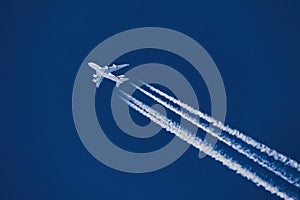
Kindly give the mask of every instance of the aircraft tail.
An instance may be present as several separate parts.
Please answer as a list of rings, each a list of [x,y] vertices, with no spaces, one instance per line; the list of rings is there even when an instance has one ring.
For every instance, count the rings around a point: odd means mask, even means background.
[[[128,78],[121,78],[121,81],[124,82],[130,79]]]
[[[119,82],[118,80],[116,83],[116,87],[119,87],[121,83],[125,82],[126,81],[130,79],[128,78],[121,78]]]

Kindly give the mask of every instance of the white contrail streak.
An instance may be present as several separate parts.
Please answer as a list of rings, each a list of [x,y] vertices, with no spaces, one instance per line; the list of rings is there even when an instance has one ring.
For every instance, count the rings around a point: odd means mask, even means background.
[[[198,110],[197,110],[190,106],[171,96],[148,84],[144,82],[141,82],[144,84],[151,90],[156,93],[162,96],[192,113],[207,121],[213,125],[214,126],[222,130],[227,132],[232,135],[242,140],[246,143],[256,148],[262,152],[267,154],[267,155],[272,157],[276,160],[280,161],[286,165],[296,169],[300,172],[300,164],[296,161],[280,153],[275,150],[270,148],[263,144],[256,141],[250,137],[242,133],[237,130],[233,129],[228,126],[224,125],[222,122],[217,120]]]
[[[172,121],[146,105],[124,92],[121,92],[131,101],[122,98],[128,105],[140,113],[147,117],[152,121],[168,131],[174,134],[181,139],[190,144],[201,151],[205,152],[208,155],[213,158],[237,173],[250,180],[258,186],[261,186],[271,193],[276,195],[284,199],[288,199],[290,200],[295,198],[278,187],[267,181],[263,179],[259,176],[232,159],[228,157],[225,153],[212,149],[212,146],[204,142],[203,142],[201,138],[197,137],[187,130],[186,130]]]
[[[255,153],[251,152],[251,150],[242,146],[241,144],[237,143],[233,140],[231,139],[223,133],[219,133],[221,134],[215,132],[204,124],[199,123],[197,119],[192,117],[188,114],[176,108],[145,90],[139,87],[132,83],[131,83],[133,86],[147,96],[151,98],[160,104],[164,106],[175,113],[179,115],[199,128],[217,138],[221,141],[227,145],[231,147],[248,158],[259,164],[282,178],[288,182],[298,187],[300,187],[299,178],[295,177],[291,174],[287,174],[285,170],[269,162],[269,161]]]

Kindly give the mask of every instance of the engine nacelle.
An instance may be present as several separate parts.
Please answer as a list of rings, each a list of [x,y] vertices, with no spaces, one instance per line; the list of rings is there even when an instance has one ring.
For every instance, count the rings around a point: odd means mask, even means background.
[[[94,78],[98,78],[98,75],[97,74],[93,74],[92,77]]]
[[[95,83],[99,80],[96,79],[91,80]]]

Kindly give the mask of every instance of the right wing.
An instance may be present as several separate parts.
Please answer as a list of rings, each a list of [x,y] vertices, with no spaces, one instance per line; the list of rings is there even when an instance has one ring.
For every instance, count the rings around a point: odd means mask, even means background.
[[[96,80],[97,81],[92,81],[95,82],[96,86],[96,88],[98,88],[103,79],[103,76],[99,76]],[[95,79],[94,78],[94,80],[95,80]]]
[[[112,64],[114,65],[107,67],[109,68],[105,70],[105,73],[109,73],[114,72],[125,67],[129,66],[129,64],[124,64],[118,65]]]

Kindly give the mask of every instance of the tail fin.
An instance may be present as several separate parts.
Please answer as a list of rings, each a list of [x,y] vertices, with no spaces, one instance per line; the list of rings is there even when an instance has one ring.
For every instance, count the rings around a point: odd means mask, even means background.
[[[128,78],[122,78],[120,79],[123,83],[124,82],[130,79]]]
[[[119,82],[118,80],[116,83],[116,87],[119,87],[121,83],[125,82],[126,81],[130,79],[128,78],[121,78]]]

